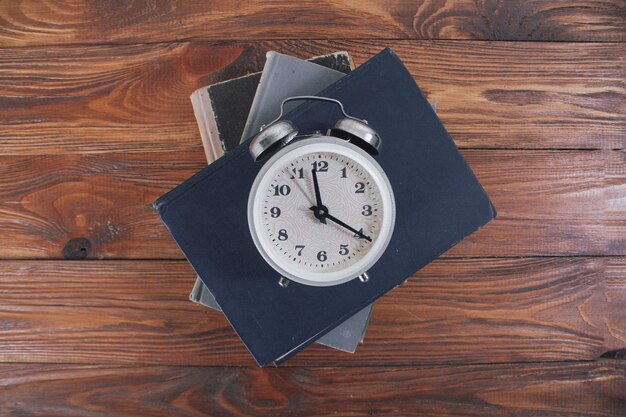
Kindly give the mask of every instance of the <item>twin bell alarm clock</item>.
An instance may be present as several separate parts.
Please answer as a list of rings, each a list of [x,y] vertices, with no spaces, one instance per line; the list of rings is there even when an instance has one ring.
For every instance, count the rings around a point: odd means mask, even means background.
[[[287,286],[290,281],[313,286],[333,286],[355,279],[367,282],[370,278],[367,272],[383,254],[390,240],[395,225],[395,202],[392,188],[385,173],[372,156],[378,154],[382,139],[366,121],[347,115],[341,102],[331,98],[312,96],[295,96],[282,101],[279,117],[264,127],[250,142],[249,150],[254,160],[264,163],[252,186],[248,201],[248,222],[251,235],[257,249],[268,264],[279,274],[278,281],[281,286]],[[320,100],[338,105],[343,115],[326,133],[316,132],[310,135],[300,135],[292,122],[282,119],[285,103],[296,100]]]

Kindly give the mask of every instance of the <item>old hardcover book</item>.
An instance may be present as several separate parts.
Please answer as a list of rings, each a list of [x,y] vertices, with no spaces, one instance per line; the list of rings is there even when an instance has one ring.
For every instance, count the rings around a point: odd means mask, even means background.
[[[202,170],[155,202],[156,209],[175,240],[213,295],[241,339],[260,365],[281,363],[401,283],[427,264],[494,218],[496,212],[488,197],[405,66],[391,49],[386,49],[320,93],[341,101],[351,115],[367,120],[383,139],[383,147],[376,159],[387,175],[396,199],[396,225],[388,247],[376,264],[369,270],[370,280],[365,284],[357,280],[331,287],[313,287],[292,282],[286,289],[277,285],[276,273],[262,258],[250,236],[247,220],[248,191],[263,164],[253,161],[246,146],[240,146]],[[340,117],[339,109],[319,102],[306,102],[285,116],[304,134],[324,130]]]
[[[200,131],[214,139],[220,139],[222,153],[216,144],[209,145],[209,141],[203,140],[208,163],[235,147],[234,135],[238,134],[243,116],[240,111],[234,111],[234,106],[242,106],[241,111],[250,108],[247,127],[256,130],[276,117],[276,110],[282,100],[290,96],[314,94],[338,80],[353,69],[353,64],[348,52],[340,52],[312,58],[308,61],[271,51],[267,55],[267,60],[260,79],[256,74],[223,82],[218,85],[200,89],[192,94],[192,102]],[[373,306],[368,306],[317,340],[319,344],[347,352],[354,353],[359,343],[362,343],[369,321]],[[190,295],[190,300],[221,311],[214,297],[198,277]],[[220,126],[228,127],[224,134],[227,140],[223,140],[216,120],[221,120]],[[228,103],[227,109],[233,113],[220,111],[223,103]],[[248,101],[252,90],[255,97],[251,105]],[[261,81],[258,87],[250,82],[256,79]],[[212,109],[212,116],[205,117],[207,109]],[[210,91],[214,97],[213,104],[208,100]]]

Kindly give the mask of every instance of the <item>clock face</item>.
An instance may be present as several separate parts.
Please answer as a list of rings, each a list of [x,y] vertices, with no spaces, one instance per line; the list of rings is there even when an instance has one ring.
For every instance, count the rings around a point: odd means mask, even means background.
[[[283,276],[310,285],[333,285],[353,279],[364,272],[378,259],[388,242],[393,226],[395,211],[392,192],[387,178],[371,157],[361,150],[342,140],[324,137],[304,140],[285,148],[267,162],[257,178],[250,197],[249,218],[252,235],[262,255]]]

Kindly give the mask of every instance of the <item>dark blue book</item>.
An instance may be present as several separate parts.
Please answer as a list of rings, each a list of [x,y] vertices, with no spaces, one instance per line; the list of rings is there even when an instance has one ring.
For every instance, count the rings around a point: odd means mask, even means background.
[[[246,142],[210,165],[158,200],[155,205],[162,219],[189,261],[215,297],[224,313],[259,365],[282,362],[399,284],[444,252],[494,218],[496,210],[407,69],[391,49],[386,49],[318,95],[339,99],[349,114],[366,120],[382,137],[383,145],[377,160],[389,178],[396,199],[396,224],[391,240],[383,256],[369,271],[370,280],[366,283],[355,280],[334,287],[313,287],[292,282],[285,289],[277,284],[278,275],[262,258],[251,238],[247,222],[248,191],[263,163],[252,161]],[[324,131],[340,117],[339,109],[322,102],[306,102],[285,116],[299,128],[301,134]]]

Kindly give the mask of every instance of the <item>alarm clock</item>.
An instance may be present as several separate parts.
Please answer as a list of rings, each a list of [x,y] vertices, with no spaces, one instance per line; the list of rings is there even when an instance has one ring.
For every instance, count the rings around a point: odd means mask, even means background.
[[[395,201],[391,185],[384,171],[372,156],[379,152],[382,143],[379,135],[366,121],[348,115],[340,101],[331,98],[312,96],[296,96],[283,100],[278,118],[262,128],[251,140],[249,149],[254,160],[264,162],[252,185],[248,201],[248,221],[251,237],[264,260],[279,274],[279,284],[286,287],[290,281],[313,286],[332,286],[356,279],[366,282],[371,278],[367,272],[378,260],[388,246],[395,224]],[[343,116],[324,134],[320,132],[299,136],[296,127],[288,120],[282,120],[285,103],[296,100],[318,100],[338,104]]]

